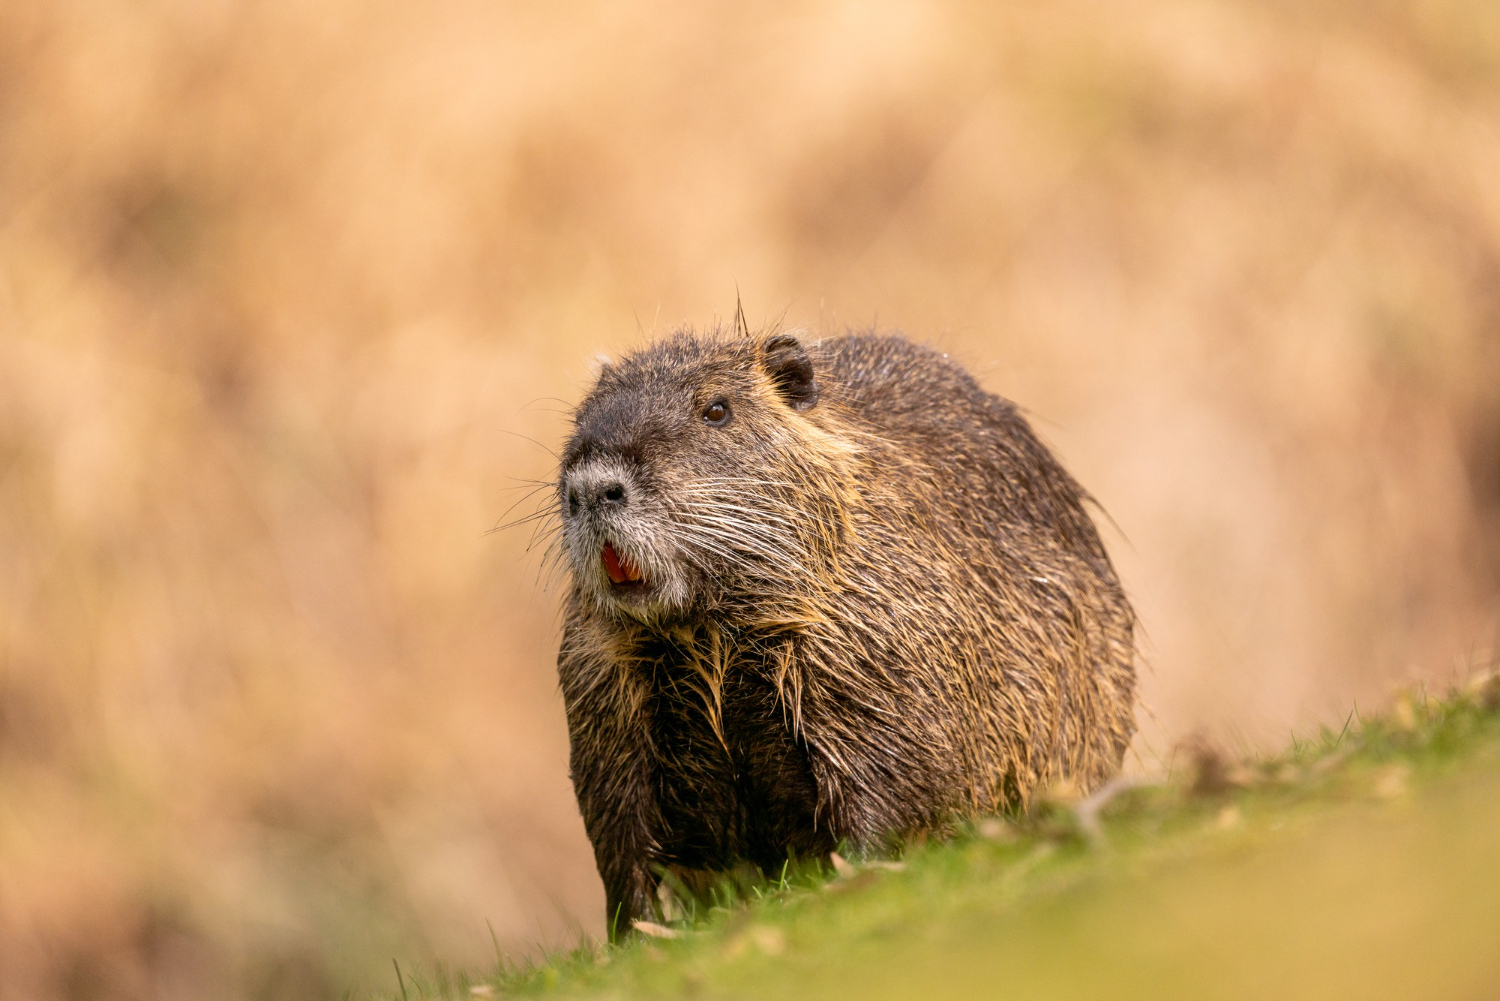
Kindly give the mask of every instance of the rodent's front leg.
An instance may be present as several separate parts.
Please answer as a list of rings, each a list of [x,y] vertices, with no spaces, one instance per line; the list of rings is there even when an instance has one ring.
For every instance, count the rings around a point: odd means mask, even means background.
[[[606,861],[595,852],[606,891],[606,921],[609,941],[616,942],[633,930],[633,921],[655,917],[654,892],[657,882],[645,863],[621,860],[612,861],[606,871]]]
[[[628,672],[614,669],[613,665],[567,655],[578,648],[565,642],[559,666],[571,740],[571,771],[574,789],[607,897],[606,921],[611,942],[630,930],[633,920],[653,917],[656,880],[652,870],[661,835],[660,810],[652,787],[652,746]]]
[[[641,740],[627,741],[611,722],[586,727],[591,731],[588,740],[574,743],[572,780],[607,897],[606,921],[611,942],[630,929],[634,920],[653,918],[656,880],[651,868],[659,837],[659,811],[650,787]]]

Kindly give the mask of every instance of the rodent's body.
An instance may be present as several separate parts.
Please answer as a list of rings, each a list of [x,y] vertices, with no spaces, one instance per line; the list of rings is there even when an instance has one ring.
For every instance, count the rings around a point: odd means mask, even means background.
[[[1013,405],[983,391],[955,362],[897,337],[850,334],[804,348],[790,336],[731,337],[682,334],[608,368],[579,411],[558,488],[573,582],[559,666],[572,739],[574,784],[609,898],[611,928],[650,914],[658,867],[721,871],[745,859],[773,872],[789,854],[824,855],[845,839],[861,847],[967,816],[1023,807],[1035,789],[1064,778],[1086,790],[1116,771],[1134,729],[1133,615],[1083,503],[1084,493],[1035,436]]]

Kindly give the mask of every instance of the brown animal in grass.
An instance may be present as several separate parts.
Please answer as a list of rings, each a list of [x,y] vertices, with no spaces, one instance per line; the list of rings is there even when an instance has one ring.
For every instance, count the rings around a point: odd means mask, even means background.
[[[772,874],[790,856],[824,856],[843,841],[862,849],[973,815],[1023,808],[1035,790],[1063,779],[1086,791],[1115,772],[1134,730],[1133,613],[1083,503],[1087,496],[1033,433],[1014,405],[986,392],[949,357],[896,336],[852,334],[803,345],[796,336],[681,332],[605,368],[575,415],[556,485],[561,542],[572,576],[558,666],[571,736],[572,780],[606,891],[611,935],[650,914],[660,872],[720,872],[747,861]]]

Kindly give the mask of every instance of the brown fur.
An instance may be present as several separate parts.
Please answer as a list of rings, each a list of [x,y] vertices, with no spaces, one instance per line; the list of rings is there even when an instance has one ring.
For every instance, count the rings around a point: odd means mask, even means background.
[[[948,357],[893,336],[846,335],[808,346],[785,334],[738,336],[679,333],[605,369],[578,411],[558,479],[561,538],[573,575],[559,665],[571,736],[573,782],[607,893],[611,932],[652,913],[653,891],[661,870],[722,871],[746,860],[774,872],[789,855],[824,855],[843,841],[860,848],[976,814],[1023,808],[1035,790],[1062,779],[1088,790],[1115,772],[1134,729],[1133,614],[1083,503],[1086,495],[1035,436],[1013,405],[985,392]],[[643,571],[645,586],[612,585],[599,559],[605,541]],[[705,408],[722,399],[731,415],[721,427],[708,424]]]

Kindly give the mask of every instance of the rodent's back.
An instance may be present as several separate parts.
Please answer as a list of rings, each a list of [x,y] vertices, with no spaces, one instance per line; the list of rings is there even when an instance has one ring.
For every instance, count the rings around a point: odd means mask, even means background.
[[[871,439],[860,504],[861,537],[851,540],[834,618],[842,625],[831,647],[858,648],[853,672],[891,679],[892,693],[920,691],[928,706],[903,748],[931,774],[954,770],[948,781],[989,809],[1023,804],[1037,787],[1065,779],[1090,787],[1116,770],[1134,729],[1133,613],[1084,504],[1087,495],[1037,437],[1015,405],[987,392],[949,356],[895,336],[855,334],[823,340],[814,351],[835,406]],[[832,648],[825,662],[845,667]]]
[[[1088,556],[1111,581],[1115,576],[1095,527],[1082,506],[1088,496],[1042,443],[1014,404],[985,391],[974,378],[948,355],[898,336],[862,333],[824,339],[816,349],[842,406],[874,435],[898,445],[908,460],[927,465],[934,475],[949,482],[949,496],[962,502],[955,506],[956,515],[987,536],[1019,529],[1055,536],[1063,544]]]

